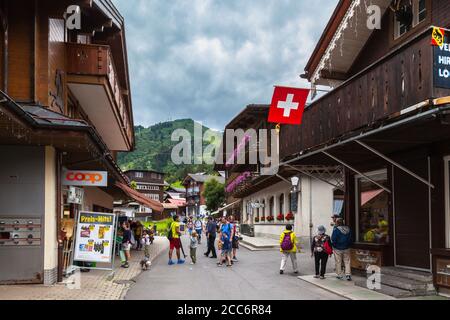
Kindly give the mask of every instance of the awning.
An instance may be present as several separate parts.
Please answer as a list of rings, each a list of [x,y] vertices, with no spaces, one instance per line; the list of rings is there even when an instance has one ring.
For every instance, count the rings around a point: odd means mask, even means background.
[[[223,211],[228,208],[232,207],[241,202],[242,202],[242,200],[238,200],[236,201],[221,208],[220,208],[216,211],[211,214],[214,215],[219,213]]]
[[[160,202],[147,198],[143,195],[137,191],[136,191],[124,184],[119,182],[116,182],[116,186],[121,189],[124,193],[134,200],[143,205],[150,208],[154,211],[158,212],[162,212],[164,209],[163,205]]]
[[[168,203],[169,203],[176,206],[181,207],[185,207],[186,205],[186,200],[184,199],[169,199],[171,198],[167,199]]]
[[[384,192],[384,190],[382,189],[377,189],[379,190],[375,190],[363,192],[361,194],[361,207],[375,198],[380,194]]]
[[[162,205],[165,210],[177,210],[178,208],[178,206],[174,204],[167,203],[163,203]]]
[[[349,133],[345,136],[339,137],[325,144],[306,150],[279,164],[280,168],[287,166],[322,165],[332,165],[337,163],[362,176],[390,194],[392,190],[380,184],[361,172],[357,168],[360,164],[364,164],[377,159],[381,159],[425,184],[430,188],[435,188],[428,180],[413,172],[386,155],[388,155],[410,149],[416,148],[447,139],[450,119],[450,96],[432,100],[427,103],[428,108],[422,108],[422,103],[420,108],[413,108],[408,112],[389,119],[380,120],[377,124],[372,124],[371,129],[362,129]]]

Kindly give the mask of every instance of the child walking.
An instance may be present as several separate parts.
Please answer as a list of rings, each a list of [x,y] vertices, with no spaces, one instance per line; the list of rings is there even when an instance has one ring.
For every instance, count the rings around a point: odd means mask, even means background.
[[[141,245],[143,245],[144,249],[144,258],[141,262],[141,265],[142,269],[146,270],[151,266],[150,253],[150,246],[151,244],[149,232],[146,230],[144,230],[143,233],[141,240]]]
[[[191,265],[197,264],[196,263],[196,253],[198,245],[198,235],[196,231],[194,229],[190,237],[190,249]]]

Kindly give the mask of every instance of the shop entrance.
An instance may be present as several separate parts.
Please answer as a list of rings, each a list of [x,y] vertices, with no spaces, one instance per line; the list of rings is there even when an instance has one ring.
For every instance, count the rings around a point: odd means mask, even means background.
[[[394,198],[395,252],[395,265],[401,267],[405,267],[429,271],[431,270],[430,255],[430,198],[429,187],[412,176],[394,167],[393,172]],[[402,165],[422,177],[428,177],[428,159],[420,158],[422,159],[410,159],[406,161],[402,161]]]
[[[448,156],[444,158],[445,170],[445,193],[446,215],[446,229],[445,227],[446,233],[445,231],[446,237],[446,247],[450,249],[450,156]]]

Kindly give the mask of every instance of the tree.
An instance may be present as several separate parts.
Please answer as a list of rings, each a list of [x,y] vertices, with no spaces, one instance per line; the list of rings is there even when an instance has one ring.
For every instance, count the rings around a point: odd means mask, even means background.
[[[203,196],[205,197],[207,209],[209,212],[213,212],[219,209],[220,206],[224,203],[225,199],[225,186],[219,182],[215,179],[211,179],[205,182]]]

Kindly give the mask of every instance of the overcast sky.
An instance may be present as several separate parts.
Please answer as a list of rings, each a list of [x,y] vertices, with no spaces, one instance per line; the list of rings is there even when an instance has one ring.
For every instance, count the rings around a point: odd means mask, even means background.
[[[113,0],[125,18],[135,123],[146,126],[159,122],[183,118],[192,118],[209,127],[220,130],[240,111],[250,103],[270,103],[274,85],[305,86],[306,82],[299,77],[338,1],[337,0],[132,0]]]

